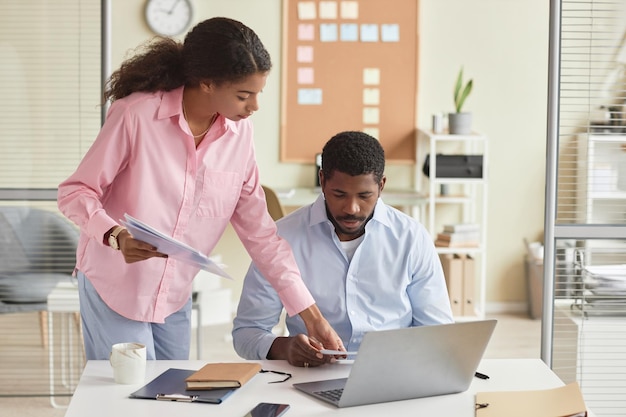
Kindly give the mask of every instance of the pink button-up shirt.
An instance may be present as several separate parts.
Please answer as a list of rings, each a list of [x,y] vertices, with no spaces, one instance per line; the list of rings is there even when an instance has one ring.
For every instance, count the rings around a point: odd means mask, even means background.
[[[169,92],[136,93],[112,103],[104,125],[95,141],[73,174],[58,187],[58,208],[80,227],[81,235],[77,251],[77,268],[87,276],[106,304],[119,314],[133,320],[162,323],[167,316],[180,309],[189,299],[192,282],[199,269],[174,259],[157,258],[126,264],[121,253],[103,244],[103,235],[118,223],[126,213],[205,253],[210,254],[230,221],[254,262],[277,290],[289,315],[295,315],[315,303],[302,280],[289,245],[276,235],[276,226],[267,211],[255,158],[252,123],[248,119],[235,122],[220,116],[197,148],[188,125],[182,114],[182,87]]]

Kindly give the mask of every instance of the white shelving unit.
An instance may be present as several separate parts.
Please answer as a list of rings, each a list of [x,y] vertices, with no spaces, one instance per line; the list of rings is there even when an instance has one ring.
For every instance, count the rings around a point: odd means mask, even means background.
[[[582,134],[578,136],[577,181],[577,219],[578,224],[601,225],[622,224],[626,223],[626,134],[602,134]],[[626,251],[626,241],[620,240],[589,239],[584,242],[587,249],[602,248],[618,248]]]
[[[624,223],[626,219],[626,135],[591,134],[578,136],[578,194],[579,207],[585,210],[579,210],[580,216],[578,222],[588,224],[599,224]]]
[[[468,255],[475,259],[476,277],[474,304],[476,314],[468,318],[477,317],[482,318],[485,314],[486,282],[486,257],[487,195],[488,141],[485,135],[478,133],[467,135],[453,135],[445,133],[438,134],[426,129],[418,129],[417,134],[415,175],[414,182],[416,191],[425,195],[427,201],[422,219],[433,239],[442,231],[443,224],[454,223],[476,223],[480,225],[480,246],[470,248],[437,248],[437,253]],[[445,178],[437,177],[437,154],[483,155],[483,178]],[[426,155],[430,155],[430,175],[426,176],[422,171]],[[449,190],[445,195],[441,193],[442,185]]]

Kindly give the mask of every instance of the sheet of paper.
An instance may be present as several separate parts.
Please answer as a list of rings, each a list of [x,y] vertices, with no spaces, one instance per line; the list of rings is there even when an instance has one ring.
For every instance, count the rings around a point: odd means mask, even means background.
[[[181,242],[170,237],[125,213],[125,220],[120,220],[121,224],[126,227],[134,238],[148,243],[156,247],[159,252],[166,254],[170,257],[195,266],[207,271],[228,279],[234,279],[207,256],[195,249]]]

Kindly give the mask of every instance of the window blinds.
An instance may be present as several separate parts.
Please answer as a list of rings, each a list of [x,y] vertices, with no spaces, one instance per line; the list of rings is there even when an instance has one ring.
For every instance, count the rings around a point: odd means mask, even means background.
[[[74,225],[58,213],[56,206],[56,188],[75,168],[98,133],[100,126],[101,85],[100,56],[100,2],[76,0],[3,0],[0,4],[0,87],[3,99],[0,105],[0,292],[0,370],[0,397],[49,396],[53,406],[66,404],[76,384],[84,362],[80,337],[80,321],[78,315],[73,313],[52,316],[46,313],[47,296],[57,283],[72,285],[71,274],[75,261],[75,242],[78,232]]]
[[[3,93],[0,116],[0,189],[39,189],[54,188],[73,171],[97,134],[100,126],[101,83],[100,78],[100,2],[83,2],[76,0],[60,0],[53,2],[42,0],[15,1],[0,2],[0,89]]]
[[[588,407],[597,416],[626,416],[626,26],[625,3],[620,0],[552,0],[552,27],[552,43],[551,62],[558,62],[556,71],[551,71],[550,85],[559,97],[551,101],[549,123],[558,128],[548,131],[557,133],[548,139],[556,144],[554,155],[549,155],[548,183],[546,201],[555,196],[554,211],[546,210],[546,289],[552,309],[544,313],[545,323],[542,344],[542,354],[565,383],[578,381]]]

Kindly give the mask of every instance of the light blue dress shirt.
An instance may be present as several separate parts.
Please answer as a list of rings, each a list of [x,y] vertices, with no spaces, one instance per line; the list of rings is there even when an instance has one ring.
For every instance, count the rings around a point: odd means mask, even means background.
[[[372,219],[367,223],[363,240],[350,262],[341,246],[332,224],[327,217],[324,198],[321,194],[313,204],[304,207],[277,221],[279,234],[290,243],[303,278],[323,315],[339,335],[348,351],[357,350],[365,333],[371,331],[454,322],[442,268],[431,237],[422,225],[411,217],[387,205],[379,198]],[[232,334],[235,350],[241,357],[251,360],[264,360],[276,336],[271,331],[279,321],[282,310],[281,302],[273,288],[252,264],[246,275]],[[299,316],[287,317],[286,324],[290,334],[307,333],[305,325]]]

